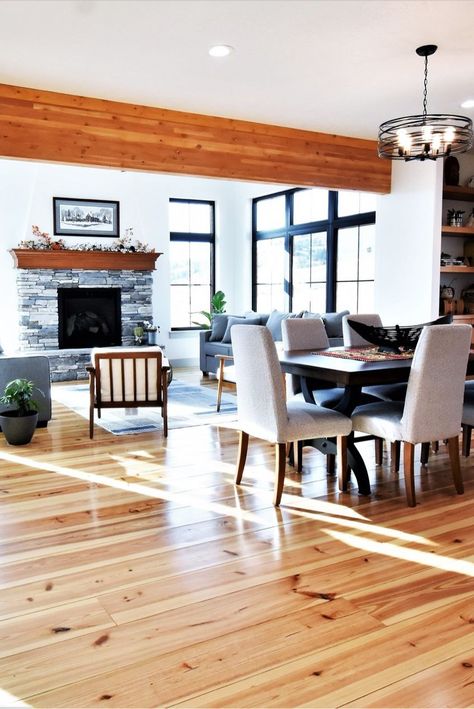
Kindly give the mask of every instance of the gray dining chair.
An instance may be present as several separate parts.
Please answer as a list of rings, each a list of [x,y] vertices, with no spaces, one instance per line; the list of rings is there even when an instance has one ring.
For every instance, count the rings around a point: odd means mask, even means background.
[[[408,506],[414,507],[416,503],[414,477],[414,448],[417,443],[434,440],[447,439],[454,485],[459,495],[464,492],[459,459],[459,435],[463,410],[464,385],[471,341],[471,327],[467,325],[434,325],[423,329],[415,351],[409,377],[405,402],[393,402],[381,401],[356,408],[352,415],[353,429],[393,441],[402,441],[404,450],[404,473]]]
[[[339,481],[340,490],[345,489],[347,484],[347,436],[351,430],[351,422],[349,418],[335,411],[297,400],[286,401],[280,364],[275,344],[267,327],[255,325],[233,325],[232,340],[236,381],[238,417],[240,431],[238,456],[235,483],[240,485],[245,465],[250,435],[275,444],[276,458],[274,495],[273,501],[276,507],[280,504],[284,483],[286,463],[286,444],[304,439],[337,437]]]
[[[474,380],[465,382],[462,422],[462,448],[463,456],[469,457],[470,453],[472,430],[474,426]]]

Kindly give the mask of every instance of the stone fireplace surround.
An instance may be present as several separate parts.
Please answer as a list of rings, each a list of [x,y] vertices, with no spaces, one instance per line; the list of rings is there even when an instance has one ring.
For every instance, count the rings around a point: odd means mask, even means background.
[[[151,270],[117,269],[115,265],[112,269],[48,268],[43,266],[42,268],[18,268],[17,275],[18,309],[20,328],[20,351],[31,354],[43,354],[49,357],[53,382],[87,378],[85,367],[90,361],[90,348],[78,349],[58,349],[58,288],[77,287],[89,287],[102,288],[117,287],[121,289],[122,346],[134,345],[133,328],[144,320],[152,320],[152,290],[153,278]],[[74,252],[70,252],[72,261],[74,263]]]

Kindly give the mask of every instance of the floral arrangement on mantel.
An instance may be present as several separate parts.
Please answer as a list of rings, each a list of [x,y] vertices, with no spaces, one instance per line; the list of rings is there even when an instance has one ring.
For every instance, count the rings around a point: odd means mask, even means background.
[[[133,241],[133,228],[126,229],[126,235],[119,238],[108,245],[90,243],[78,244],[68,244],[62,239],[54,239],[46,232],[41,232],[38,226],[32,225],[32,233],[35,238],[28,240],[22,240],[19,245],[19,249],[48,250],[87,251],[114,252],[120,252],[153,253],[155,250],[145,243],[138,240]]]

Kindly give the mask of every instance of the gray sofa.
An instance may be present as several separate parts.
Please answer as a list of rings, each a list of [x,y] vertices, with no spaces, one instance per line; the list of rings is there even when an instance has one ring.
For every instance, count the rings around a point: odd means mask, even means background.
[[[218,368],[217,354],[232,355],[231,330],[233,324],[244,322],[248,324],[266,325],[271,331],[273,338],[276,342],[282,339],[281,330],[281,322],[287,317],[301,317],[306,318],[317,317],[323,319],[331,346],[339,346],[343,344],[342,331],[342,316],[349,314],[349,310],[336,313],[326,313],[322,314],[305,311],[298,313],[285,313],[274,310],[271,314],[266,314],[250,312],[239,316],[224,314],[214,315],[212,329],[200,331],[200,366],[203,376],[208,376],[209,373],[216,373]]]
[[[38,405],[38,427],[46,427],[48,422],[51,418],[51,387],[50,366],[48,357],[41,355],[10,356],[0,355],[0,395],[2,394],[6,384],[13,379],[24,378],[33,381],[37,388],[43,392],[44,396],[37,392],[34,393],[34,398]],[[0,410],[8,410],[8,406],[0,404]]]

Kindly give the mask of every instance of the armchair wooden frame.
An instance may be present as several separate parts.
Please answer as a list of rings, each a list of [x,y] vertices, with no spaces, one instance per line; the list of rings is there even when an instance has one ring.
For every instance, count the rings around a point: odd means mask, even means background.
[[[168,361],[163,355],[161,350],[155,348],[151,351],[140,350],[107,350],[93,353],[93,364],[86,366],[89,376],[89,390],[90,396],[89,419],[89,435],[92,440],[94,429],[94,409],[97,409],[98,418],[101,418],[101,410],[107,408],[122,408],[155,407],[161,408],[163,420],[163,433],[166,438],[168,434],[167,399],[168,373],[170,369]],[[103,366],[107,367],[109,387],[107,391],[110,399],[104,399],[103,394],[102,370]],[[144,381],[140,381],[141,376],[137,369],[137,360],[145,360]],[[132,361],[132,373],[127,373],[125,366],[126,361]],[[152,373],[150,365],[152,361],[156,363],[156,369]],[[119,362],[119,370],[113,366],[115,362]],[[143,389],[143,396],[139,396],[139,388]],[[119,380],[118,386],[114,386],[115,379]]]

